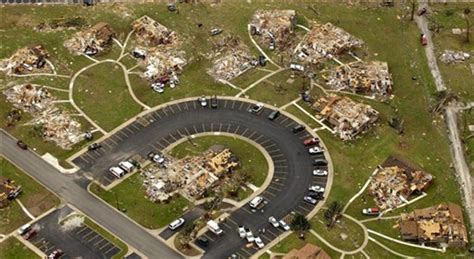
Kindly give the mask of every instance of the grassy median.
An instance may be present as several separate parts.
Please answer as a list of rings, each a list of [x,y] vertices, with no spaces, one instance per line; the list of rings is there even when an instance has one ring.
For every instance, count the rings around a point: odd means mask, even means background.
[[[1,242],[0,243],[0,258],[5,259],[17,259],[26,258],[30,259],[37,258],[42,258],[39,256],[27,247],[20,242],[16,237],[9,237],[9,238]]]

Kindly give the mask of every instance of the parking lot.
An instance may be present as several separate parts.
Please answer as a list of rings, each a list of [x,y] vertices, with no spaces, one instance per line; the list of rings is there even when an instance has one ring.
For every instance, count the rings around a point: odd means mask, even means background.
[[[43,252],[48,255],[53,251],[60,248],[65,254],[60,258],[111,258],[122,250],[120,249],[101,235],[86,225],[84,223],[82,226],[68,230],[63,229],[59,223],[63,217],[64,217],[74,211],[71,208],[67,206],[54,211],[34,224],[34,228],[39,227],[38,234],[28,240],[31,243]]]

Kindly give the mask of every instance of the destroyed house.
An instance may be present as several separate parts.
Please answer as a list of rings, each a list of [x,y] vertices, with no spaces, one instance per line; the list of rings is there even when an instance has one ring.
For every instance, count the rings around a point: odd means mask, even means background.
[[[49,56],[48,51],[40,44],[36,44],[25,47],[18,50],[9,58],[2,60],[0,66],[7,74],[24,74],[28,72],[31,72],[36,69],[41,69],[45,68],[46,60]]]
[[[95,25],[75,33],[70,40],[65,41],[64,46],[69,49],[72,53],[80,54],[83,53],[87,55],[94,55],[104,51],[107,46],[109,46],[112,39],[115,35],[115,33],[109,24],[104,22],[100,22]]]
[[[251,21],[250,25],[251,33],[254,35],[258,35],[262,43],[266,44],[273,43],[275,44],[277,48],[282,49],[286,46],[286,42],[288,42],[290,37],[292,37],[296,23],[296,12],[293,10],[282,10],[274,9],[272,10],[257,10],[254,15]]]
[[[175,32],[171,30],[159,23],[153,19],[145,15],[140,18],[136,20],[132,23],[132,27],[137,37],[138,41],[146,45],[151,46],[164,45],[176,43],[177,39],[177,36]]]
[[[468,237],[466,228],[464,222],[461,208],[459,205],[452,203],[443,203],[432,207],[421,209],[417,209],[410,213],[402,213],[399,220],[400,233],[403,240],[416,242],[425,245],[442,246],[446,245],[449,247],[465,247],[468,243]]]
[[[305,36],[300,44],[295,50],[298,61],[308,65],[317,65],[323,62],[327,59],[330,59],[334,56],[363,46],[364,42],[361,40],[353,36],[344,30],[330,23],[322,24],[315,22],[312,23],[311,29]]]
[[[392,92],[393,81],[388,70],[388,66],[387,62],[373,61],[370,62],[357,62],[346,65],[340,66],[330,71],[329,75],[327,79],[327,84],[331,89],[340,91],[341,90],[350,92],[376,96],[388,97]]]
[[[11,200],[15,199],[21,192],[21,186],[16,186],[14,182],[6,177],[0,176],[0,208],[7,206]]]
[[[238,160],[232,153],[229,149],[224,149],[224,150],[218,153],[211,152],[208,159],[206,159],[205,166],[209,171],[217,175],[220,175],[227,172],[231,172],[231,171],[239,166]]]
[[[326,98],[321,98],[313,104],[313,108],[319,112],[330,124],[334,126],[341,139],[346,140],[354,139],[358,135],[371,127],[378,119],[379,113],[370,106],[365,104],[355,102],[347,97],[342,97],[335,95],[330,95]]]
[[[393,166],[379,168],[376,173],[372,177],[368,189],[369,194],[374,197],[374,201],[379,208],[383,210],[396,208],[402,204],[408,202],[411,196],[420,194],[428,188],[431,184],[433,179],[432,175],[420,170],[411,170],[395,165]]]

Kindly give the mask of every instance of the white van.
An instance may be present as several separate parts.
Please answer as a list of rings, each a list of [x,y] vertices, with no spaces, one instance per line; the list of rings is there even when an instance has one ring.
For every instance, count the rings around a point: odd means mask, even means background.
[[[222,228],[221,230],[219,226],[215,221],[211,220],[207,222],[207,226],[211,232],[212,232],[217,235],[221,235],[223,233]]]
[[[304,72],[304,68],[303,66],[298,64],[292,63],[291,65],[290,63],[290,68],[293,70],[297,70],[303,72]]]
[[[174,230],[178,228],[184,224],[185,220],[183,218],[179,218],[170,223],[168,227],[170,228],[168,229]]]
[[[23,235],[27,232],[32,228],[31,224],[27,223],[29,224],[26,224],[19,228],[17,232],[19,235]]]
[[[111,173],[118,178],[121,178],[125,173],[126,172],[119,167],[111,167],[110,169],[109,167],[109,172]]]
[[[119,167],[125,171],[128,172],[130,172],[134,169],[134,165],[131,163],[127,161],[123,161],[119,163]]]
[[[255,197],[255,198],[251,200],[249,204],[251,208],[257,208],[263,201],[263,197],[259,196]]]

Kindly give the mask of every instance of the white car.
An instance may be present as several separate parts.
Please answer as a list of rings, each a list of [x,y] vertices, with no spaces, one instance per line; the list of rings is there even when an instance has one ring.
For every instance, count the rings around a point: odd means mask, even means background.
[[[249,110],[250,113],[254,113],[256,114],[260,112],[261,112],[264,107],[264,104],[262,103],[258,103],[256,104],[251,108]]]
[[[164,157],[163,157],[158,154],[157,154],[153,156],[153,161],[159,164],[163,164],[165,160]]]
[[[275,228],[278,228],[279,227],[279,223],[278,222],[275,218],[276,217],[271,216],[268,220],[270,224],[271,223]]]
[[[311,204],[315,205],[317,202],[317,200],[309,196],[305,196],[304,198],[304,202],[305,201]]]
[[[314,186],[310,186],[308,189],[309,191],[318,192],[324,192],[325,190],[325,188],[317,185],[312,185]]]
[[[162,86],[158,85],[154,85],[153,88],[154,91],[159,93],[163,93],[164,92],[164,88]]]
[[[239,226],[238,229],[238,231],[240,238],[245,238],[246,236],[246,232],[244,227],[243,226]]]
[[[328,171],[323,169],[317,169],[313,170],[313,175],[316,176],[326,176],[328,175]]]
[[[170,223],[168,227],[169,227],[170,230],[174,230],[178,228],[184,224],[185,220],[183,218],[179,218]]]
[[[290,228],[287,223],[282,220],[281,221],[280,219],[279,224],[285,231],[289,231],[290,229]]]
[[[313,147],[309,149],[308,150],[309,154],[319,154],[324,152],[323,148],[316,146],[317,147]]]
[[[207,105],[207,100],[205,96],[202,96],[198,98],[198,101],[202,107],[206,107]]]
[[[261,238],[260,237],[256,237],[254,240],[256,245],[257,245],[257,247],[261,249],[262,248],[264,247],[264,244]]]
[[[252,231],[248,230],[250,231],[246,232],[246,238],[249,243],[254,242],[255,239],[253,235]]]

